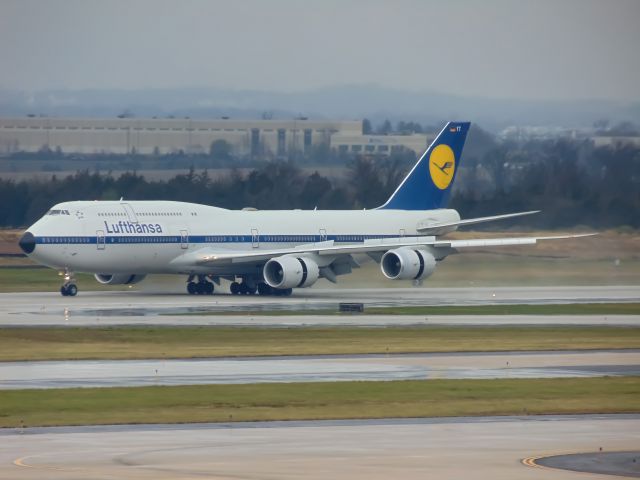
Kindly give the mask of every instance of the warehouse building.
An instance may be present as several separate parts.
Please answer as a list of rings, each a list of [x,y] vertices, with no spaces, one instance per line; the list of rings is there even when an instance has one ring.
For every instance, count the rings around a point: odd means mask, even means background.
[[[225,118],[213,120],[175,119],[145,119],[127,118],[105,119],[86,119],[31,117],[18,118],[0,118],[0,154],[6,155],[18,152],[36,152],[44,150],[60,150],[65,153],[86,154],[106,153],[115,154],[137,153],[142,154],[162,154],[182,152],[189,154],[207,153],[215,141],[222,140],[228,143],[234,155],[250,157],[284,157],[293,153],[309,154],[315,146],[323,145],[344,153],[365,153],[387,155],[405,147],[420,154],[427,144],[427,135],[362,135],[362,121],[310,120],[306,118],[287,120],[238,120]]]
[[[400,153],[406,150],[410,150],[414,152],[418,155],[424,152],[428,143],[435,138],[434,134],[383,135],[363,135],[361,132],[357,134],[343,133],[339,132],[331,136],[331,146],[336,149],[339,153],[347,154],[384,155],[388,155],[396,153]]]

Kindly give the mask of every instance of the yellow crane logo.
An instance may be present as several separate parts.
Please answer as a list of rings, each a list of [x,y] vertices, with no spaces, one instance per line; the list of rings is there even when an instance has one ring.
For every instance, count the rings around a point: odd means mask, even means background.
[[[446,189],[450,184],[453,178],[455,170],[455,156],[451,148],[445,144],[440,144],[433,149],[429,158],[429,169],[431,178],[436,187],[442,190]]]

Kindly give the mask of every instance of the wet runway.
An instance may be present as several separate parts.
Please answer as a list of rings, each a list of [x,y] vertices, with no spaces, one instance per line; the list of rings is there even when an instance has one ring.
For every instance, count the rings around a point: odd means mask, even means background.
[[[78,297],[63,297],[56,293],[22,293],[0,294],[0,326],[51,325],[107,325],[130,324],[189,325],[251,325],[274,326],[317,325],[381,325],[450,324],[560,324],[640,325],[640,316],[562,316],[558,318],[543,316],[463,316],[450,317],[345,315],[337,316],[278,315],[274,316],[251,315],[247,312],[322,309],[337,311],[339,302],[362,302],[366,308],[381,306],[438,305],[536,304],[603,302],[640,302],[640,286],[616,286],[612,287],[417,288],[323,290],[319,289],[300,289],[290,298],[224,295],[200,296],[132,291],[118,292],[81,292]]]
[[[559,378],[640,375],[640,350],[621,351],[596,351],[472,353],[370,355],[294,357],[249,357],[229,359],[80,361],[16,362],[0,362],[0,389],[95,387],[213,384],[232,384],[294,382],[362,381],[366,380],[377,381],[439,379],[545,378]]]
[[[426,419],[221,424],[0,429],[0,478],[70,480],[91,478],[168,479],[223,478],[265,480],[277,478],[342,479],[435,478],[440,479],[574,479],[579,473],[530,467],[521,463],[523,458],[578,452],[637,450],[640,445],[640,415]],[[368,316],[270,316],[232,315],[239,311],[314,309],[336,309],[339,302],[364,302],[366,307],[393,305],[461,305],[515,303],[640,302],[640,287],[604,287],[318,290],[303,290],[288,298],[239,297],[224,295],[208,297],[143,292],[81,292],[77,298],[64,298],[55,293],[0,294],[0,326],[149,324],[170,325],[257,325],[275,327],[314,325],[521,324],[640,325],[640,316]],[[640,375],[640,350],[619,351],[474,353],[247,358],[188,360],[27,362],[0,362],[0,389],[233,383],[460,378],[517,378]],[[215,313],[201,317],[191,313]]]
[[[430,478],[442,480],[469,478],[499,480],[571,480],[585,475],[567,471],[526,466],[521,461],[529,457],[571,452],[622,451],[637,449],[640,444],[640,415],[604,415],[600,416],[551,416],[432,419],[397,419],[365,421],[273,422],[258,423],[100,427],[71,427],[0,431],[0,478],[19,480],[43,479],[60,480],[123,478],[132,479],[250,479],[259,480],[295,478],[320,479],[379,479],[400,478],[409,480]]]

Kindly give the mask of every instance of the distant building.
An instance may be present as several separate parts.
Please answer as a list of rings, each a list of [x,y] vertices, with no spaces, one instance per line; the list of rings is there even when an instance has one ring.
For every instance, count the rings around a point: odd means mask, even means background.
[[[521,141],[536,140],[546,140],[558,138],[573,138],[571,139],[585,138],[591,131],[591,129],[577,129],[561,127],[533,126],[510,126],[499,132],[498,137],[503,140]]]
[[[133,153],[146,154],[162,154],[182,152],[189,154],[207,153],[215,141],[223,140],[229,144],[234,155],[246,157],[284,157],[296,153],[309,154],[314,146],[326,145],[339,151],[345,150],[350,153],[369,153],[387,155],[405,147],[419,153],[426,147],[427,135],[362,135],[362,121],[309,120],[304,118],[288,120],[237,120],[227,119],[205,120],[181,119],[144,119],[128,118],[106,119],[90,119],[25,117],[21,118],[0,118],[0,154],[9,154],[19,152],[37,152],[43,150],[60,150],[65,153],[88,154],[102,153],[121,154]]]
[[[595,128],[575,128],[553,127],[527,126],[520,127],[512,126],[502,130],[499,134],[499,138],[503,140],[519,141],[540,140],[551,140],[559,138],[569,138],[575,140],[588,140],[592,142],[595,147],[609,146],[616,147],[628,145],[640,147],[640,136],[631,134],[615,134],[609,131],[596,131]]]
[[[418,155],[424,152],[429,143],[435,138],[435,134],[388,135],[370,135],[342,133],[339,132],[331,136],[331,147],[340,153],[349,154],[388,155],[405,151],[410,150],[414,152]]]
[[[600,135],[596,135],[591,138],[593,142],[596,147],[607,146],[617,147],[629,145],[633,146],[640,147],[640,136],[614,136]]]

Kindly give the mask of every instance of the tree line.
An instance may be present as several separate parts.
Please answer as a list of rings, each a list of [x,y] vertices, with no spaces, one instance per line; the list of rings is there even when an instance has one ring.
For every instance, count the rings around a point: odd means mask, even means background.
[[[514,143],[499,143],[476,136],[461,162],[450,205],[466,217],[539,209],[544,212],[518,224],[541,228],[563,228],[581,225],[597,228],[627,226],[640,228],[640,148],[629,145],[595,148],[591,142],[565,139]],[[0,179],[0,227],[19,227],[31,224],[56,203],[72,200],[116,200],[122,197],[128,200],[172,200],[200,203],[235,209],[246,207],[262,209],[350,209],[373,208],[384,203],[413,164],[413,159],[406,156],[392,157],[359,157],[350,160],[344,174],[338,178],[304,170],[294,162],[279,161],[267,162],[245,173],[232,169],[225,174],[213,176],[207,171],[192,170],[163,181],[153,181],[134,171],[115,177],[85,170],[60,178],[54,174],[47,180],[36,179],[19,181]]]

